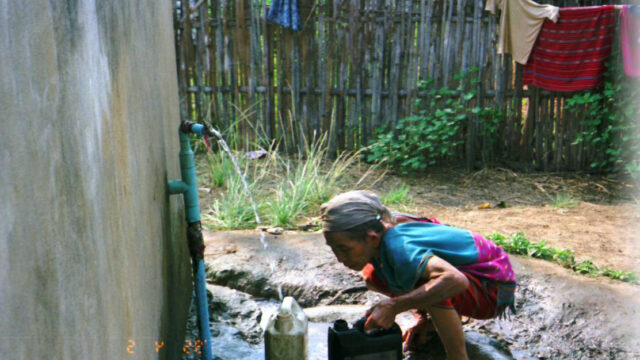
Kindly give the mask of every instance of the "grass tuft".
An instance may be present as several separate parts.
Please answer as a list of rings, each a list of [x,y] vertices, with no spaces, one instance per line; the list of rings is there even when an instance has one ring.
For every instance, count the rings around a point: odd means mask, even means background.
[[[570,209],[574,208],[578,206],[578,201],[569,194],[558,194],[553,201],[552,204],[553,207],[563,209]]]
[[[203,214],[203,221],[206,226],[212,229],[225,230],[243,228],[253,228],[257,225],[252,206],[241,179],[237,176],[230,176],[226,182],[226,189],[223,196],[220,196],[214,199],[209,210]]]
[[[408,201],[408,196],[410,189],[406,184],[401,184],[401,187],[391,189],[388,193],[380,198],[381,202],[387,206],[392,205],[399,205],[397,204],[407,205]]]
[[[229,180],[229,174],[234,171],[232,162],[228,155],[220,151],[221,152],[214,153],[210,152],[205,154],[205,158],[208,166],[207,167],[209,179],[209,184],[215,187],[220,188],[224,186],[228,178]]]
[[[343,153],[333,160],[326,160],[328,156],[327,135],[312,140],[303,151],[295,156],[283,156],[278,150],[278,144],[272,143],[264,159],[250,160],[236,154],[245,176],[248,180],[260,216],[266,225],[285,227],[295,227],[299,221],[317,210],[320,205],[352,184],[343,176],[349,168],[357,164],[359,153]],[[208,187],[219,187],[219,195],[211,204],[211,208],[204,219],[206,225],[213,229],[251,228],[256,226],[248,196],[227,154],[221,153],[205,155],[206,164],[204,172],[208,174]]]

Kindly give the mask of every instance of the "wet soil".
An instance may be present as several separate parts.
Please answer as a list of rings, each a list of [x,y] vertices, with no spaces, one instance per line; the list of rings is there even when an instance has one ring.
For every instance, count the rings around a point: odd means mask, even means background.
[[[516,295],[517,314],[506,320],[473,321],[465,326],[467,338],[491,348],[496,358],[535,359],[640,359],[640,343],[636,340],[640,332],[640,287],[605,279],[594,279],[577,275],[559,266],[538,260],[512,256],[512,261],[518,277],[519,285]],[[381,296],[364,290],[358,274],[345,268],[335,260],[320,234],[287,233],[269,238],[269,247],[266,251],[259,242],[257,231],[206,233],[207,281],[246,293],[244,301],[254,301],[263,298],[277,299],[277,287],[282,286],[284,295],[294,296],[303,307],[338,304],[362,304],[369,307]],[[437,359],[443,357],[434,344],[435,354],[428,350],[407,355],[407,359]],[[248,315],[246,321],[255,325],[255,315]],[[272,260],[277,264],[273,273],[269,264]],[[212,289],[219,295],[226,291]],[[234,303],[223,299],[221,303]],[[224,326],[234,325],[223,321]],[[212,317],[220,316],[213,311]]]

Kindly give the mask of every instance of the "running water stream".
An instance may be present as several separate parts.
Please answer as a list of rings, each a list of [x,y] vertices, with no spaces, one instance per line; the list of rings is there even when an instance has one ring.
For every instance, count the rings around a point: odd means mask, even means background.
[[[240,178],[242,182],[251,204],[258,228],[261,228],[261,219],[258,213],[256,204],[245,175],[240,167],[236,157],[235,156],[224,139],[221,133],[212,127],[208,126],[209,131],[218,139],[217,142],[229,156],[236,172]],[[265,251],[267,251],[269,246],[264,229],[260,229],[260,241]],[[271,257],[269,261],[270,270],[272,274],[275,272],[276,266],[276,257]],[[278,292],[279,300],[283,301],[283,294],[282,285],[278,284]]]

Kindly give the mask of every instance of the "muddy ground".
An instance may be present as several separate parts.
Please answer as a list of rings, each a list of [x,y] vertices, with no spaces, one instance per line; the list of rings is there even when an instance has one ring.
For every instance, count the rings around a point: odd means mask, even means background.
[[[509,358],[522,359],[631,359],[640,358],[640,342],[636,339],[640,332],[640,287],[607,279],[594,279],[581,276],[559,266],[543,261],[513,256],[512,261],[518,277],[518,284],[516,307],[518,312],[508,320],[473,321],[465,326],[467,332],[474,331],[495,342],[495,351],[505,351]],[[336,261],[319,233],[288,233],[268,238],[269,247],[265,250],[260,243],[257,232],[243,231],[206,233],[207,282],[239,290],[254,299],[277,298],[277,289],[281,286],[285,296],[294,296],[303,307],[342,304],[363,304],[370,307],[380,296],[363,290],[358,274],[345,268]],[[427,359],[417,353],[409,359]],[[272,261],[276,264],[274,272],[269,269]]]

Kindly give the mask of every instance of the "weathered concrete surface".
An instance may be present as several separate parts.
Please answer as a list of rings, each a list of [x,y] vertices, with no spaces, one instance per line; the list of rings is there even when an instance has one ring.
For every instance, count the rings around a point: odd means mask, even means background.
[[[301,306],[306,307],[336,303],[346,304],[353,303],[371,302],[380,297],[376,294],[366,292],[359,275],[337,263],[334,256],[320,235],[279,236],[267,235],[268,248],[264,250],[257,233],[237,232],[224,232],[220,233],[205,233],[206,247],[205,252],[208,282],[237,289],[257,297],[278,298],[278,288],[281,287],[285,296],[293,296]],[[271,271],[272,264],[276,271]]]
[[[190,267],[184,239],[182,199],[169,199],[166,190],[167,177],[178,177],[178,105],[171,2],[148,0],[106,1],[83,0],[61,1],[32,0],[28,1],[0,0],[0,267],[0,359],[176,359],[181,348],[190,292]],[[166,344],[156,353],[154,341]]]
[[[636,340],[640,332],[640,287],[604,279],[590,279],[548,262],[511,256],[519,281],[516,302],[518,313],[509,320],[475,321],[466,326],[468,337],[481,333],[485,339],[495,339],[495,349],[507,348],[515,359],[546,358],[573,359],[629,359],[640,358],[640,343]],[[259,297],[273,297],[278,286],[282,285],[285,295],[294,295],[306,307],[331,303],[372,303],[377,295],[359,291],[340,295],[339,290],[346,288],[357,289],[361,282],[358,275],[337,263],[320,234],[289,234],[270,238],[268,250],[264,250],[256,233],[237,232],[206,233],[208,277],[209,281],[243,291]],[[269,263],[274,258],[277,264],[275,272],[271,272]],[[425,359],[424,354],[411,354],[410,359]],[[474,342],[481,347],[483,339]]]

